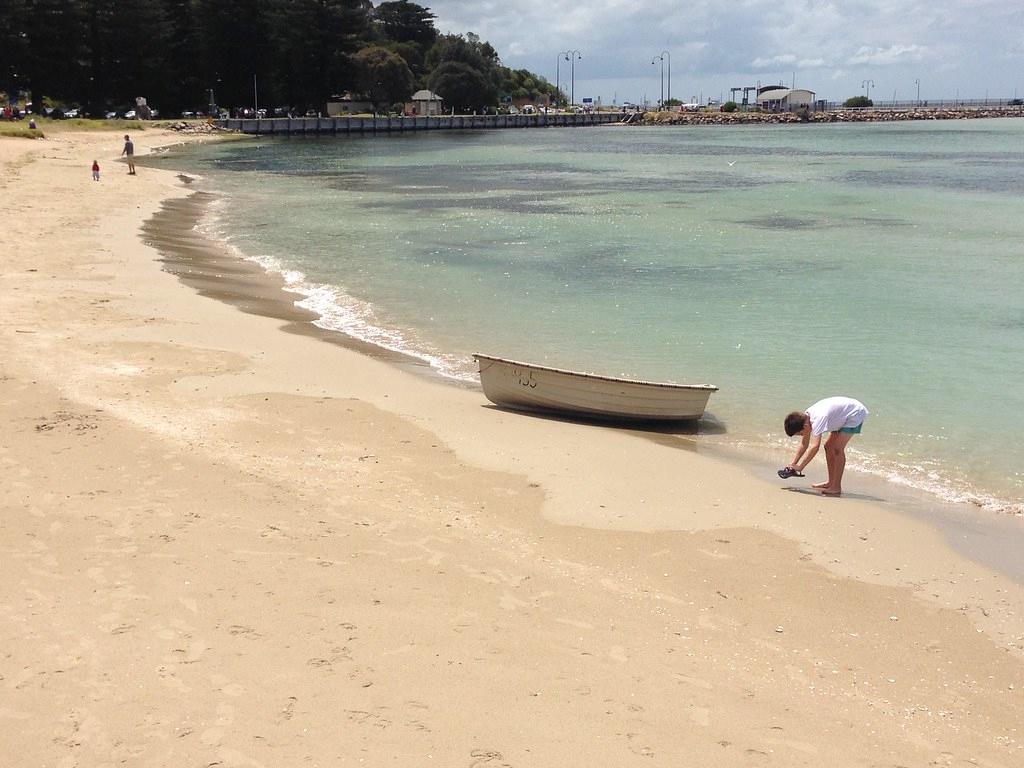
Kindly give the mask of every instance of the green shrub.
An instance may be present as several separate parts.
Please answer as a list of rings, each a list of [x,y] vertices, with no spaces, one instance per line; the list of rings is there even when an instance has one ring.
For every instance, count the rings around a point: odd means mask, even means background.
[[[738,109],[738,105],[733,101],[728,101],[723,104],[722,111],[725,112],[733,112]]]
[[[865,96],[856,96],[858,97],[853,97],[846,100],[843,105],[845,107],[873,107],[873,101]]]

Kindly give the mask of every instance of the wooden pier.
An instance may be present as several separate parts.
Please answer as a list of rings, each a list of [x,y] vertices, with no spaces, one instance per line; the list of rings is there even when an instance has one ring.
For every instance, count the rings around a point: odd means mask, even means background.
[[[396,133],[418,131],[455,130],[476,130],[557,127],[584,127],[620,123],[623,118],[622,114],[611,112],[596,112],[585,114],[558,113],[554,114],[420,116],[414,117],[353,117],[349,116],[253,119],[230,119],[215,121],[219,127],[254,135],[302,135]]]

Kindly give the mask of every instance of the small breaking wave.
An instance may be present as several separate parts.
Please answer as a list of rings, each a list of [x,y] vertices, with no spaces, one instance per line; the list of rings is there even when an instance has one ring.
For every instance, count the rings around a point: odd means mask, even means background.
[[[1002,494],[980,489],[965,478],[957,476],[937,463],[920,462],[913,463],[851,447],[847,452],[847,469],[862,473],[911,492],[933,498],[942,503],[965,505],[1003,515],[1024,516],[1024,500],[1011,489]],[[758,460],[770,457],[773,461],[780,456],[787,457],[792,455],[793,443],[763,434],[760,439],[737,435],[726,435],[723,442]],[[1010,481],[1024,488],[1024,474]],[[823,478],[825,473],[823,459],[819,470]],[[815,469],[813,463],[809,470]]]
[[[944,502],[955,504],[965,504],[996,513],[1019,516],[1024,515],[1024,504],[1019,500],[1003,498],[975,487],[967,480],[955,477],[939,468],[920,464],[906,463],[858,452],[854,455],[851,451],[852,468],[880,478],[891,484],[926,493]]]
[[[235,244],[223,221],[223,213],[227,204],[226,200],[219,198],[213,201],[197,227],[201,234],[219,242],[238,258],[258,265],[268,273],[281,277],[285,291],[302,296],[294,304],[317,315],[314,325],[325,330],[338,332],[360,341],[425,362],[440,375],[457,381],[475,382],[478,378],[466,358],[432,349],[429,344],[416,339],[413,333],[387,327],[379,321],[372,304],[347,294],[340,286],[310,281],[303,272],[286,266],[276,255],[247,253]]]

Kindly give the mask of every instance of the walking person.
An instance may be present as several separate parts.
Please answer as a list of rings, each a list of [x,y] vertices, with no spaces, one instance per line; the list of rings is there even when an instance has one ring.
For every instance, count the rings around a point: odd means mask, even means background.
[[[125,141],[121,156],[126,156],[129,170],[129,175],[136,175],[134,163],[134,146],[128,134],[124,136]]]
[[[92,166],[92,179],[97,182],[100,181],[100,167],[97,160],[94,160]]]
[[[787,436],[801,435],[801,442],[793,460],[785,469],[780,471],[780,476],[799,475],[819,451],[822,435],[828,433],[825,443],[825,453],[828,475],[827,482],[812,484],[825,496],[839,496],[842,492],[842,480],[846,462],[845,448],[854,435],[860,433],[865,419],[869,413],[866,407],[859,401],[848,397],[836,396],[819,400],[802,413],[795,411],[787,415],[783,423]]]

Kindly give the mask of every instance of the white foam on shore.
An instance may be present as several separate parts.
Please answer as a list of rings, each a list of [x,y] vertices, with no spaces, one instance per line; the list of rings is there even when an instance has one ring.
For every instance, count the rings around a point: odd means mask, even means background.
[[[860,452],[854,455],[851,451],[852,468],[881,478],[891,484],[925,492],[945,502],[956,504],[965,504],[989,511],[1010,515],[1024,516],[1024,503],[999,497],[978,490],[965,481],[951,477],[943,471],[925,466],[884,459]]]
[[[979,490],[967,481],[955,477],[937,467],[909,463],[850,447],[847,451],[847,469],[869,475],[891,485],[907,489],[916,494],[923,494],[946,504],[965,505],[1003,515],[1024,516],[1024,501],[1018,498],[1007,498]],[[769,462],[781,456],[788,460],[795,448],[794,442],[764,434],[763,440],[723,436],[722,441],[726,447],[733,446],[757,462]],[[819,468],[823,479],[825,474],[823,457]]]
[[[466,359],[427,348],[427,344],[414,342],[412,333],[386,327],[378,321],[372,304],[349,295],[340,286],[310,281],[303,272],[285,266],[279,258],[272,255],[246,253],[232,242],[232,236],[221,226],[221,212],[227,204],[226,199],[218,197],[212,201],[196,228],[203,235],[218,242],[240,259],[257,264],[267,272],[280,277],[285,291],[302,296],[294,304],[317,315],[314,325],[325,330],[340,332],[354,339],[394,352],[424,361],[440,375],[457,381],[474,382],[479,380]]]

